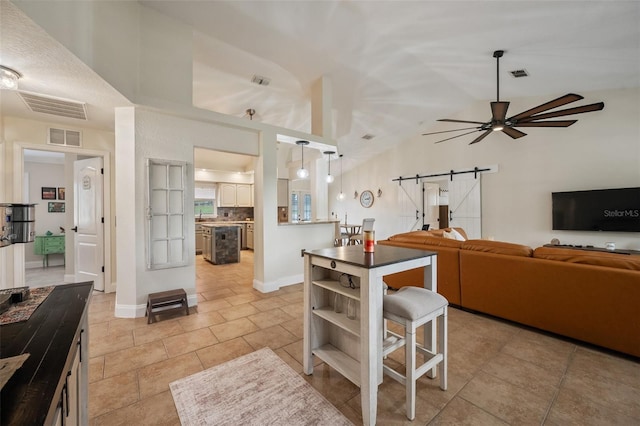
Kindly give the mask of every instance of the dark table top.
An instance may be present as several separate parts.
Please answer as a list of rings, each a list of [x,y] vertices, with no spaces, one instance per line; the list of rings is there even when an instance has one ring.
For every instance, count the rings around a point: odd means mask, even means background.
[[[16,371],[0,392],[0,425],[40,425],[44,423],[50,407],[55,398],[59,397],[62,376],[71,347],[75,343],[74,339],[90,299],[93,282],[58,285],[35,311],[27,321],[0,326],[0,357],[5,358],[27,353],[31,354],[21,368]]]
[[[305,251],[305,255],[322,257],[327,259],[334,260],[360,267],[370,269],[388,265],[405,261],[413,260],[437,255],[437,252],[420,250],[416,249],[375,244],[374,253],[365,253],[362,245],[356,245],[318,249]]]

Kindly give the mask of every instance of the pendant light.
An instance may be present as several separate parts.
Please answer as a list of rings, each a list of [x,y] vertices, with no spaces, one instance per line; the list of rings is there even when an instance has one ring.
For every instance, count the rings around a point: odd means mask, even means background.
[[[301,165],[300,169],[297,170],[297,176],[302,179],[306,179],[309,175],[309,171],[304,168],[304,146],[309,144],[309,142],[305,140],[299,140],[295,143],[300,146],[301,146]]]
[[[340,193],[338,194],[337,199],[340,201],[344,200],[345,196],[344,192],[343,191],[343,170],[342,166],[343,160],[342,161],[343,154],[339,155],[340,161],[341,174],[340,175]]]
[[[325,151],[324,154],[328,155],[328,173],[326,178],[326,182],[328,183],[332,183],[334,180],[334,176],[331,175],[331,155],[335,154],[337,152],[333,151]]]

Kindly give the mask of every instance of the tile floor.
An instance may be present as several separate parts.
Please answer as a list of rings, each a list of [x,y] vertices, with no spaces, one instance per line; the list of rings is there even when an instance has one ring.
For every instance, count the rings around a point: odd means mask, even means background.
[[[350,419],[356,424],[361,424],[359,389],[325,364],[318,363],[312,376],[302,374],[302,285],[294,285],[269,294],[262,294],[252,288],[253,253],[243,250],[241,264],[211,266],[197,256],[197,287],[199,306],[188,316],[177,316],[147,325],[146,318],[124,319],[113,317],[115,295],[95,294],[90,305],[90,373],[89,410],[92,425],[141,425],[180,424],[168,386],[170,382],[266,346],[272,349]],[[525,425],[640,425],[640,362],[553,337],[511,324],[451,308],[449,316],[449,388],[445,392],[438,389],[438,382],[423,377],[418,384],[417,416],[414,422],[407,421],[404,414],[404,387],[388,378],[380,385],[378,403],[378,425],[439,425],[444,424],[495,425],[502,424]],[[400,351],[393,354],[391,362],[403,359]]]

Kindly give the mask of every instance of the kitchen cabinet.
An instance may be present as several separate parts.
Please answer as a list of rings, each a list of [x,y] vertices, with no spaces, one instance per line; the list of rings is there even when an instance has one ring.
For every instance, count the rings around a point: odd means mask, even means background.
[[[278,179],[277,188],[277,207],[287,207],[289,203],[289,198],[288,179]]]
[[[203,230],[202,225],[196,223],[195,228],[196,250],[196,254],[201,254],[203,249]]]
[[[253,185],[247,184],[240,184],[222,183],[219,185],[220,195],[220,207],[253,207]]]
[[[246,224],[247,232],[246,230],[247,240],[247,245],[246,243],[247,248],[253,250],[254,248],[254,223],[248,223]]]
[[[208,261],[212,260],[211,244],[212,232],[211,227],[203,226],[202,229],[202,254],[204,259]]]

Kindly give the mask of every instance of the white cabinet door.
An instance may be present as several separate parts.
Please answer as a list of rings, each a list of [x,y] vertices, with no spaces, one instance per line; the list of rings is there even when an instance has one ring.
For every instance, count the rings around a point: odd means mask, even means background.
[[[236,207],[236,184],[222,183],[219,185],[220,195],[220,207]]]
[[[277,197],[278,207],[288,207],[289,202],[288,179],[278,179],[277,188]]]
[[[246,184],[236,184],[236,205],[239,207],[249,207],[253,206],[252,199],[252,185]]]

